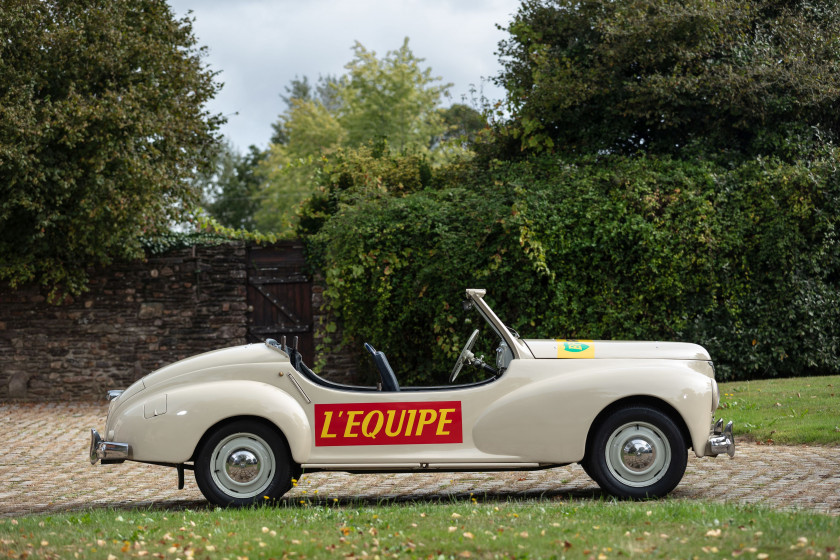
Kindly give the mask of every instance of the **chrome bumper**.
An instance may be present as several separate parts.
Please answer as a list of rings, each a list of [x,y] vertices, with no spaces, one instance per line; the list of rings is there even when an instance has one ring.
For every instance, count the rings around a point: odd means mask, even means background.
[[[123,463],[128,457],[129,449],[129,444],[103,441],[100,435],[95,429],[91,429],[90,461],[93,466],[99,459],[104,464]]]
[[[732,430],[734,422],[730,421],[723,428],[723,419],[719,419],[715,424],[706,446],[706,456],[716,456],[720,454],[725,453],[732,457],[735,455],[735,445]]]

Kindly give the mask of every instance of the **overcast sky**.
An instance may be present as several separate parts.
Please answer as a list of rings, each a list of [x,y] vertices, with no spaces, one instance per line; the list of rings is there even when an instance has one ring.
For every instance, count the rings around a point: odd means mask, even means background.
[[[180,17],[193,10],[194,30],[200,44],[209,47],[206,61],[212,69],[222,71],[218,78],[225,86],[208,108],[211,112],[225,114],[229,120],[222,131],[242,153],[251,143],[266,148],[272,133],[271,125],[286,107],[280,96],[293,78],[306,76],[314,83],[320,75],[340,75],[353,56],[352,47],[357,40],[381,58],[389,51],[398,49],[406,36],[414,56],[426,59],[423,64],[445,83],[452,83],[450,102],[460,102],[473,85],[492,101],[502,98],[504,93],[488,81],[500,71],[496,53],[498,42],[506,36],[496,25],[508,26],[519,5],[519,0],[169,0],[174,12]]]

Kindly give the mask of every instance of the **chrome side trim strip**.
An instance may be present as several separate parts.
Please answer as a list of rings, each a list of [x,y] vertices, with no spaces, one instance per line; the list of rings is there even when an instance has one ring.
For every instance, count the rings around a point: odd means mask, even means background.
[[[421,467],[421,463],[416,462],[412,463],[308,463],[300,465],[304,469],[308,469],[317,470],[322,469],[335,471],[389,470],[393,469],[398,470],[419,470]]]
[[[417,462],[413,463],[306,463],[301,465],[301,468],[315,470],[346,471],[386,471],[419,470],[462,471],[473,471],[478,472],[490,470],[531,470],[553,465],[547,465],[539,463],[518,463],[514,462],[494,463],[434,463]]]
[[[295,378],[291,373],[286,373],[287,377],[291,380],[294,385],[301,394],[307,403],[311,403],[312,401],[304,391]]]

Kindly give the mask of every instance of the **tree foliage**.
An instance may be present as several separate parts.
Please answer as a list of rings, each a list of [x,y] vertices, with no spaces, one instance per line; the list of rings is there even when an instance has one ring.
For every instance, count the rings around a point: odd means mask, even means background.
[[[357,349],[366,340],[387,353],[402,383],[440,384],[475,324],[467,324],[457,305],[466,287],[488,288],[488,299],[502,318],[528,338],[679,339],[708,347],[723,379],[822,374],[840,369],[840,242],[840,173],[838,169],[840,8],[826,0],[770,1],[524,0],[500,47],[503,70],[497,81],[506,88],[508,116],[495,119],[491,134],[479,136],[475,150],[484,156],[433,169],[429,180],[420,180],[420,164],[390,152],[349,150],[322,168],[321,187],[305,208],[300,228],[309,236],[312,258],[324,271],[329,305],[343,324],[344,341]]]
[[[444,126],[438,107],[452,84],[438,84],[440,78],[433,76],[430,68],[421,67],[422,59],[413,55],[406,39],[400,48],[387,54],[381,60],[357,42],[354,48],[354,58],[346,67],[348,72],[339,80],[338,93],[339,100],[338,119],[347,134],[346,144],[352,147],[359,146],[373,139],[386,139],[391,147],[398,151],[409,150],[426,150],[430,147],[432,139],[444,132]]]
[[[448,94],[449,84],[442,84],[411,50],[406,39],[402,46],[380,58],[357,42],[353,49],[354,55],[343,76],[321,78],[314,88],[306,78],[294,80],[286,90],[287,109],[274,126],[275,132],[268,156],[261,166],[264,188],[261,196],[266,203],[256,216],[261,229],[268,231],[285,230],[296,223],[296,207],[312,193],[318,184],[322,159],[341,149],[353,149],[376,143],[379,150],[421,155],[433,164],[440,164],[467,152],[456,132],[462,130],[467,134],[474,134],[482,117],[477,111],[462,105],[444,110],[439,106]]]
[[[85,267],[139,254],[141,233],[151,234],[183,216],[198,197],[188,180],[196,168],[202,168],[217,139],[216,131],[222,118],[208,114],[203,106],[219,90],[212,73],[204,67],[189,20],[176,20],[164,0],[70,2],[61,0],[26,0],[3,3],[0,13],[0,190],[0,277],[15,286],[33,281],[52,289],[54,299],[64,290],[74,293],[85,289]]]
[[[257,173],[258,166],[267,155],[252,144],[246,154],[240,154],[228,143],[223,143],[214,159],[214,164],[210,171],[199,175],[196,180],[203,194],[203,208],[223,226],[230,228],[252,231],[256,228],[255,215],[260,207],[258,196],[261,180]]]
[[[504,70],[496,81],[507,90],[507,108],[513,119],[503,136],[512,154],[521,149],[550,148],[575,153],[655,151],[673,154],[683,149],[715,154],[722,150],[750,156],[765,154],[792,157],[816,141],[837,140],[840,136],[840,5],[833,0],[737,0],[666,2],[659,0],[525,0],[507,30],[511,36],[499,45]]]

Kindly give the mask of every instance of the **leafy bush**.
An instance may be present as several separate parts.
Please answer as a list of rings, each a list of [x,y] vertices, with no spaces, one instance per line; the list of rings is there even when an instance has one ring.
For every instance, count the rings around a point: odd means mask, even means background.
[[[500,266],[497,258],[486,259],[486,253],[496,247],[495,255],[506,250],[498,245],[509,241],[502,228],[505,205],[474,191],[458,188],[434,188],[446,179],[435,175],[422,157],[381,154],[366,148],[346,152],[332,161],[324,175],[327,183],[305,207],[300,227],[309,229],[310,260],[322,269],[326,283],[325,296],[335,316],[344,324],[344,344],[358,351],[366,340],[385,352],[398,371],[401,383],[430,384],[445,382],[441,369],[467,339],[459,337],[460,307],[464,287],[488,283],[482,280]]]
[[[836,238],[840,185],[830,154],[807,165],[757,159],[731,169],[710,162],[673,160],[666,157],[587,157],[565,160],[547,156],[481,170],[468,166],[442,173],[428,187],[406,192],[379,181],[381,188],[355,191],[353,203],[336,204],[311,240],[311,251],[324,270],[329,303],[344,325],[346,341],[359,348],[366,339],[387,353],[402,383],[441,384],[471,329],[457,305],[467,287],[488,288],[488,300],[502,318],[527,337],[687,340],[709,348],[722,380],[835,372],[840,364],[838,325],[840,255]]]

